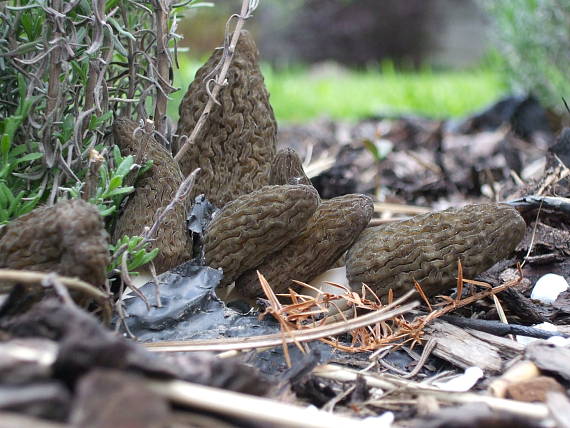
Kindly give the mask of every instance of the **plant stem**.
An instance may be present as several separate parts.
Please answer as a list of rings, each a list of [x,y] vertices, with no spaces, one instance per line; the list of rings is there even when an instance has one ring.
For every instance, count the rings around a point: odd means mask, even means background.
[[[60,30],[58,23],[58,18],[54,13],[51,17],[52,35],[52,40],[49,42],[54,42],[58,44],[50,53],[50,71],[48,83],[47,102],[45,118],[45,123],[42,138],[42,145],[45,155],[44,159],[48,168],[53,168],[55,161],[55,151],[52,145],[52,130],[54,123],[58,120],[57,113],[61,96],[61,88],[60,77],[62,70],[62,56],[63,49],[61,45],[63,35]],[[53,0],[52,7],[56,12],[62,11],[62,0]]]
[[[164,135],[166,128],[166,114],[168,98],[166,94],[171,90],[164,82],[168,82],[170,78],[171,61],[168,51],[168,42],[169,38],[168,21],[171,5],[171,0],[158,0],[153,2],[154,6],[156,33],[156,67],[158,74],[155,84],[161,87],[156,89],[156,96],[154,117],[155,127],[158,133]]]

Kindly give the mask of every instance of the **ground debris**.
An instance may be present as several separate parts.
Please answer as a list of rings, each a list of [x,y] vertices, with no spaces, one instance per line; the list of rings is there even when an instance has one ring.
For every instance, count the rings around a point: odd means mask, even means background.
[[[532,421],[520,416],[494,411],[484,404],[476,403],[442,409],[427,417],[411,421],[409,426],[415,428],[446,428],[456,426],[460,426],[466,428],[476,428],[480,427],[497,428],[537,428],[541,426],[538,421]]]
[[[511,340],[476,331],[472,335],[470,330],[457,327],[443,321],[437,320],[426,327],[424,338],[432,338],[437,342],[433,354],[448,361],[454,365],[462,368],[477,367],[492,373],[500,373],[505,363],[515,357],[522,354],[524,347]]]
[[[318,291],[297,281],[273,294],[272,283],[253,271],[266,293],[266,300],[256,302],[265,314],[240,301],[227,306],[221,298],[232,287],[218,288],[223,272],[191,262],[167,272],[138,289],[147,302],[131,295],[120,296],[124,317],[114,318],[124,336],[130,333],[145,346],[105,329],[94,316],[66,301],[63,296],[29,303],[24,288],[15,288],[0,312],[0,426],[6,421],[57,425],[72,423],[78,426],[173,426],[355,426],[368,423],[412,427],[481,426],[533,427],[548,424],[566,426],[569,403],[567,391],[570,386],[568,331],[561,325],[570,323],[569,291],[561,293],[551,305],[531,300],[532,287],[543,274],[554,273],[570,278],[569,254],[570,208],[566,144],[570,140],[564,132],[556,143],[537,112],[536,122],[520,123],[537,111],[531,98],[512,99],[461,124],[410,117],[370,118],[355,125],[325,120],[302,126],[283,126],[279,143],[300,151],[308,177],[325,199],[351,192],[369,193],[376,197],[374,225],[411,215],[468,203],[505,200],[524,217],[525,237],[509,260],[500,262],[472,280],[463,277],[462,260],[451,274],[456,289],[429,298],[420,281],[415,284],[417,304],[396,301],[388,284],[384,302],[367,286],[355,290],[344,284],[327,284],[337,291]],[[213,210],[204,200],[190,219],[190,228],[197,236],[203,233]],[[189,352],[215,345],[220,354]],[[535,325],[546,321],[556,324],[550,333]],[[541,337],[526,345],[517,335]],[[451,312],[465,324],[455,326],[453,318],[443,319]],[[304,409],[310,403],[324,411]]]
[[[70,419],[73,426],[94,427],[135,427],[148,428],[164,426],[166,421],[171,418],[171,411],[166,399],[153,392],[140,377],[115,370],[96,369],[81,378],[77,386],[77,396]]]
[[[12,411],[62,422],[72,420],[83,426],[108,426],[112,420],[116,426],[118,420],[128,423],[126,419],[150,421],[144,425],[137,423],[130,426],[160,426],[149,422],[164,419],[168,413],[166,405],[149,398],[156,394],[143,385],[150,380],[165,381],[175,379],[260,395],[266,395],[272,386],[263,376],[236,361],[219,360],[208,354],[163,359],[151,354],[139,345],[107,330],[91,315],[81,309],[62,305],[57,299],[49,299],[36,304],[27,313],[0,319],[0,330],[5,341],[1,344],[0,377],[0,411]],[[125,412],[125,404],[134,406],[132,411]],[[90,417],[90,424],[85,424],[86,418],[95,415],[97,423]],[[75,394],[79,394],[77,399],[72,400]],[[154,403],[152,407],[147,406],[149,402]]]
[[[566,382],[570,381],[570,368],[567,363],[570,357],[570,348],[567,346],[558,346],[552,343],[538,342],[533,342],[527,346],[525,354],[527,358],[535,363],[541,370],[555,374],[558,376],[563,378]]]

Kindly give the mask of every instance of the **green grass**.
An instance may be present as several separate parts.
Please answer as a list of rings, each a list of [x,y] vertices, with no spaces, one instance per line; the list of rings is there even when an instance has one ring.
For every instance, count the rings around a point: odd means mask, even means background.
[[[263,67],[266,84],[270,93],[270,100],[279,122],[303,122],[317,117],[326,116],[338,119],[357,119],[379,114],[393,114],[408,113],[437,118],[459,117],[479,109],[492,102],[507,91],[499,73],[486,69],[479,69],[467,71],[451,71],[439,72],[428,70],[417,72],[398,72],[388,64],[382,67],[360,71],[345,71],[317,74],[309,72],[306,68],[298,67],[282,70],[274,70],[268,66]],[[175,74],[175,84],[183,90],[171,96],[175,99],[170,106],[170,117],[174,119],[178,117],[178,103],[200,64],[187,58],[180,58],[181,69]]]

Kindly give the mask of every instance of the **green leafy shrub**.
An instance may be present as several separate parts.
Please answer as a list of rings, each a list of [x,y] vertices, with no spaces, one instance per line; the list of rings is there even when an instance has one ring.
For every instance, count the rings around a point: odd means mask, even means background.
[[[43,193],[40,183],[34,183],[33,177],[41,173],[42,168],[38,161],[43,157],[36,144],[16,144],[15,135],[18,129],[27,116],[34,99],[26,99],[24,91],[24,82],[21,75],[18,80],[18,92],[20,96],[13,114],[0,121],[0,152],[2,161],[0,171],[0,225],[6,223],[11,219],[31,211],[39,202]]]
[[[149,262],[155,258],[159,251],[158,247],[148,252],[148,248],[151,242],[143,242],[143,237],[139,236],[135,236],[131,237],[127,236],[123,236],[115,245],[111,245],[110,249],[112,253],[117,255],[122,251],[128,251],[130,256],[128,261],[127,268],[131,273],[141,266]],[[108,268],[110,272],[119,268],[120,262],[119,257],[114,257]]]
[[[147,162],[142,167],[134,162],[134,157],[130,155],[123,158],[118,147],[113,145],[113,164],[117,167],[110,170],[107,164],[104,160],[98,170],[98,175],[97,185],[94,194],[89,196],[88,201],[98,207],[102,216],[106,217],[116,213],[124,197],[134,191],[133,185],[124,185],[129,175],[135,171],[129,180],[135,182],[137,177],[152,167],[152,161]],[[84,181],[80,181],[72,188],[66,189],[73,198],[80,198],[82,195],[82,189],[85,183]]]
[[[559,0],[544,1],[540,0],[480,0],[494,20],[498,46],[504,57],[508,75],[514,88],[531,92],[538,96],[545,105],[560,110],[564,107],[560,97],[570,98],[570,80],[567,73],[570,68],[570,57],[567,53],[570,46],[570,2]]]
[[[171,82],[173,51],[178,36],[175,32],[178,17],[183,9],[201,6],[196,0],[184,1],[175,5],[173,1],[155,0],[131,2],[115,0],[13,0],[0,3],[0,185],[0,226],[44,203],[52,204],[59,198],[83,198],[98,206],[108,225],[112,227],[122,201],[131,191],[137,175],[152,165],[136,165],[133,156],[122,157],[117,147],[113,147],[110,128],[114,117],[123,116],[141,120],[153,118],[157,140],[167,142],[171,139],[165,112],[170,93],[176,91]],[[120,242],[132,250],[130,268],[147,262],[156,255],[155,251],[148,253],[136,238],[126,237]]]

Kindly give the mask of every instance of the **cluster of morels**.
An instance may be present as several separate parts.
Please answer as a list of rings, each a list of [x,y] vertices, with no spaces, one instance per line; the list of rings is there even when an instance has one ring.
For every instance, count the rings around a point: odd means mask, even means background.
[[[481,204],[424,215],[390,225],[366,228],[373,214],[372,198],[364,195],[353,194],[322,201],[304,172],[299,157],[290,148],[276,153],[276,122],[258,63],[258,51],[250,34],[243,32],[236,47],[226,86],[221,90],[217,106],[211,113],[195,141],[178,163],[167,150],[150,135],[137,131],[137,123],[125,118],[116,118],[113,129],[115,141],[124,155],[132,154],[143,161],[152,160],[154,166],[140,178],[117,223],[113,235],[114,241],[125,235],[137,235],[156,221],[160,211],[171,201],[184,178],[196,168],[202,169],[187,201],[202,193],[221,210],[208,225],[203,242],[204,263],[224,271],[222,286],[235,282],[238,293],[249,299],[263,294],[255,270],[262,272],[276,293],[293,286],[292,279],[307,282],[332,266],[346,252],[347,275],[352,287],[366,282],[379,296],[386,296],[391,287],[397,296],[412,287],[416,279],[429,297],[454,285],[459,259],[468,278],[480,273],[511,253],[524,235],[525,222],[515,209],[501,204]],[[108,262],[107,237],[102,220],[94,215],[92,207],[81,201],[61,201],[51,208],[41,208],[12,222],[0,232],[0,267],[50,271],[78,277],[97,285],[104,283],[105,266]],[[186,206],[180,203],[163,221],[152,245],[161,250],[155,262],[158,273],[163,272],[191,258],[192,241],[185,228]],[[198,72],[180,106],[179,136],[188,135],[196,124],[209,97],[206,83],[223,52],[217,50]]]

